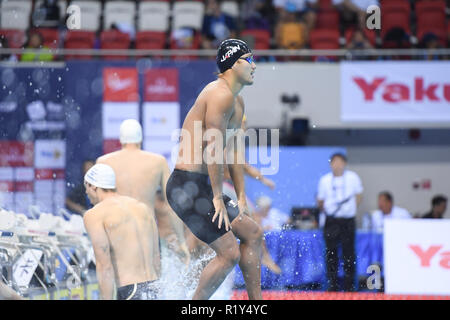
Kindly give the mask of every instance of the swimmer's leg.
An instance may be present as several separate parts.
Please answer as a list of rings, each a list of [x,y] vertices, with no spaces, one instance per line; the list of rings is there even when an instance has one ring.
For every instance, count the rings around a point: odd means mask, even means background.
[[[261,285],[261,258],[262,248],[263,232],[260,226],[253,220],[249,217],[241,213],[237,218],[235,218],[231,224],[232,226],[232,231],[240,240],[240,254],[241,256],[239,265],[243,275],[249,299],[252,300],[262,300]]]
[[[265,239],[264,238],[262,245],[262,257],[261,261],[263,265],[265,265],[268,269],[276,274],[281,274],[281,270],[279,266],[275,263],[270,254],[267,248]]]
[[[240,254],[236,239],[232,232],[228,232],[210,244],[210,246],[216,253],[216,257],[213,258],[204,269],[201,275],[198,286],[193,296],[193,300],[208,300],[221,284],[229,273],[239,261],[240,257]]]

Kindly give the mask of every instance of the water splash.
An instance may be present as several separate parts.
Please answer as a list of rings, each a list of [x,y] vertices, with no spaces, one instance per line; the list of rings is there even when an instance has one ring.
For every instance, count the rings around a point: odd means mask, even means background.
[[[161,294],[160,299],[165,300],[190,300],[197,288],[200,276],[204,268],[216,255],[214,251],[210,250],[203,253],[197,258],[192,258],[189,266],[184,265],[182,261],[169,249],[162,243],[161,246],[161,277],[159,281]],[[222,284],[216,291],[210,299],[213,300],[227,300],[231,298],[234,282],[234,269],[227,277]]]

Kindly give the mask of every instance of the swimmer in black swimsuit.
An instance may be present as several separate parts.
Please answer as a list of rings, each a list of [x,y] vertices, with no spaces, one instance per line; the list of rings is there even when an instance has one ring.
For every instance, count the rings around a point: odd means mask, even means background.
[[[217,80],[210,83],[202,90],[185,119],[181,133],[180,146],[176,168],[167,182],[166,193],[169,204],[196,237],[210,246],[216,253],[216,257],[208,263],[202,273],[193,299],[209,299],[238,262],[243,274],[249,299],[262,299],[261,290],[261,246],[263,234],[261,227],[250,217],[245,194],[243,162],[239,161],[243,153],[243,143],[237,143],[236,132],[229,136],[230,131],[239,131],[244,113],[244,103],[239,93],[245,85],[251,85],[253,81],[253,74],[256,68],[251,51],[242,40],[229,39],[222,42],[217,52],[217,63],[220,73]],[[223,195],[223,165],[228,165],[237,196],[237,203]],[[225,161],[224,151],[234,155],[234,161]],[[240,239],[239,247],[236,238]]]
[[[160,295],[160,288],[155,281],[148,281],[141,283],[137,283],[124,286],[117,289],[117,300],[156,300]]]

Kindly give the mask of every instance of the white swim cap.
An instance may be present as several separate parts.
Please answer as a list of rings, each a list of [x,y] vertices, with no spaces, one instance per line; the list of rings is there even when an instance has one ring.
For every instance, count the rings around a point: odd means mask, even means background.
[[[121,144],[132,143],[141,143],[142,141],[142,128],[140,124],[137,120],[133,119],[128,119],[123,121],[120,127],[120,140]]]
[[[116,185],[116,180],[114,171],[109,165],[103,164],[97,164],[90,168],[83,179],[87,182],[94,186],[105,189],[115,189]]]

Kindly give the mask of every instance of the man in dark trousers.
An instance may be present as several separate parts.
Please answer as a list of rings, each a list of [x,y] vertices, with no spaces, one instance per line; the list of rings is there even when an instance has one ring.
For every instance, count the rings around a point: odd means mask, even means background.
[[[326,220],[323,232],[326,246],[326,255],[327,275],[329,283],[328,291],[338,291],[338,246],[342,245],[342,253],[344,261],[344,291],[356,291],[354,286],[356,261],[355,248],[355,217],[357,210],[357,206],[361,203],[363,187],[359,176],[354,172],[346,169],[347,159],[345,155],[341,153],[334,153],[330,160],[331,172],[322,176],[319,182],[317,199],[319,209],[326,214]]]

